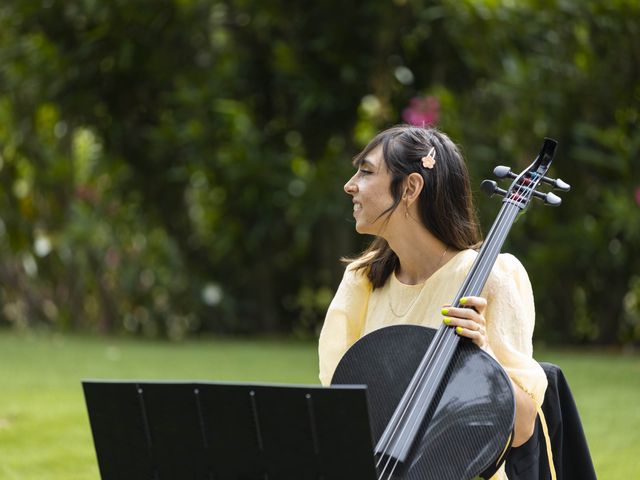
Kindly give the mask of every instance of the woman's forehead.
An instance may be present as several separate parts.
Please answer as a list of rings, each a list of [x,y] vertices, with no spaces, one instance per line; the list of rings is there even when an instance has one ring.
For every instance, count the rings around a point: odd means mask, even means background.
[[[367,165],[377,168],[382,164],[383,156],[383,152],[382,145],[378,145],[368,151],[362,152],[355,157],[352,164],[356,167]]]

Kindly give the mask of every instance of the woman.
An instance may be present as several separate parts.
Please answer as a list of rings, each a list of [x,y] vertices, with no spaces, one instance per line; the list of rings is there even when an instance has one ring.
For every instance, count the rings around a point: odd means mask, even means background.
[[[329,384],[337,363],[349,347],[362,336],[379,328],[396,324],[415,324],[437,328],[442,321],[455,328],[458,335],[468,338],[495,358],[505,369],[513,383],[516,402],[516,416],[513,446],[517,447],[525,443],[533,434],[538,406],[542,404],[547,382],[544,372],[532,356],[532,337],[534,325],[534,305],[530,282],[525,270],[516,258],[506,253],[499,256],[481,296],[464,298],[465,308],[455,308],[445,305],[453,299],[474,261],[480,237],[471,195],[468,172],[459,150],[447,136],[437,130],[401,125],[379,133],[353,161],[357,171],[343,188],[352,198],[356,232],[376,236],[369,248],[359,257],[349,263],[339,288],[328,310],[319,340],[320,379],[323,384]],[[507,478],[501,470],[495,478]]]

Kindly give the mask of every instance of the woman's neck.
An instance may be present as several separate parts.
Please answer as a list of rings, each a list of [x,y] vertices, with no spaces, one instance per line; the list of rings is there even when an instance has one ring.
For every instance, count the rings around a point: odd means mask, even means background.
[[[423,227],[415,225],[414,228],[405,229],[387,240],[391,249],[395,252],[399,260],[399,266],[396,272],[396,276],[400,282],[407,284],[417,284],[426,280],[451,258],[456,251],[437,238]]]

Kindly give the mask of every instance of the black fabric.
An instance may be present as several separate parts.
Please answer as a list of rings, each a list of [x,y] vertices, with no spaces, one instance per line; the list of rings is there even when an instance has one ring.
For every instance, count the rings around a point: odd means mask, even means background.
[[[548,463],[542,464],[541,453],[545,450],[544,437],[541,427],[540,420],[538,417],[533,435],[526,443],[516,448],[512,448],[507,455],[505,467],[505,472],[509,480],[546,480],[551,479]],[[546,451],[543,458],[546,462]]]
[[[595,480],[596,476],[585,435],[576,405],[566,379],[558,366],[548,363],[540,363],[548,379],[548,385],[542,407],[547,423],[557,480]],[[513,448],[507,456],[505,469],[509,480],[549,480],[551,477],[547,455],[544,434],[538,418],[534,433],[529,441],[517,448]]]

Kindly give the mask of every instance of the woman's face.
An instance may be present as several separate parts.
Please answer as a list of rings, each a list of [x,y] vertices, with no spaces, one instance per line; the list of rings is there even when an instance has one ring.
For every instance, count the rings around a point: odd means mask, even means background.
[[[384,237],[384,231],[388,226],[391,219],[385,212],[394,204],[390,190],[391,176],[383,159],[382,146],[378,146],[362,159],[355,174],[345,185],[344,189],[347,194],[352,196],[353,206],[353,213],[356,223],[356,232],[363,234],[370,234]]]

